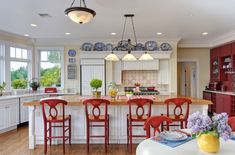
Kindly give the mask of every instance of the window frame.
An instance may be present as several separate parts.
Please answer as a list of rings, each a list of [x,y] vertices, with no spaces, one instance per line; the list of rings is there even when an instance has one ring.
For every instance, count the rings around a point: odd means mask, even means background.
[[[6,75],[5,70],[6,72],[5,67],[5,43],[1,41],[0,42],[0,68],[1,72],[0,77],[0,82],[1,84],[4,80],[5,82],[5,73]]]
[[[64,48],[62,47],[36,47],[35,52],[36,50],[35,55],[35,77],[41,78],[40,77],[40,67],[41,59],[40,61],[41,56],[40,55],[41,51],[59,51],[61,55],[60,54],[61,58],[61,63],[60,61],[61,67],[61,86],[59,87],[55,87],[58,88],[60,90],[64,89],[65,79],[64,79],[65,77],[64,72],[65,74],[64,60],[65,56],[64,55]],[[46,61],[41,61],[44,62]]]

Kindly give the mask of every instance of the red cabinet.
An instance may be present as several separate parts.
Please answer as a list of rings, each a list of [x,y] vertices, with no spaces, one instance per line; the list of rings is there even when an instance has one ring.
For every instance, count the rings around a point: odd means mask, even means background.
[[[230,44],[226,44],[228,45],[224,45],[220,47],[220,56],[223,57],[231,56],[232,52],[231,53],[232,45]]]
[[[217,93],[216,96],[216,113],[220,113],[225,112],[230,116],[231,116],[231,106],[232,96],[230,95],[226,95]]]

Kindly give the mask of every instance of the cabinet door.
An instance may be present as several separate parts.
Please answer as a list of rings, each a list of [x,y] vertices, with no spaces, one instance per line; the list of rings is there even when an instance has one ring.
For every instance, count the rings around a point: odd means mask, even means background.
[[[1,105],[0,108],[0,130],[4,129],[6,125],[6,109],[4,105]]]
[[[141,61],[142,65],[142,70],[158,70],[159,68],[159,61],[157,60],[154,60],[150,61]]]
[[[142,63],[139,61],[124,61],[123,64],[123,70],[142,70]]]
[[[158,73],[158,84],[169,84],[169,60],[160,60],[159,65],[160,65]]]
[[[224,45],[220,47],[220,53],[222,54],[219,54],[223,57],[232,55],[231,54],[231,44],[226,44],[228,45]]]
[[[122,65],[121,61],[117,61],[119,62],[114,62],[113,65],[113,77],[114,75],[113,79],[115,83],[116,81],[116,84],[121,85],[122,81],[122,73],[121,75],[122,71]]]
[[[225,112],[229,115],[231,115],[231,96],[229,95],[220,94],[216,94],[216,113],[220,113]]]
[[[8,119],[7,126],[9,127],[17,125],[19,122],[19,109],[18,104],[12,103],[14,104],[9,104],[7,107],[7,115]]]

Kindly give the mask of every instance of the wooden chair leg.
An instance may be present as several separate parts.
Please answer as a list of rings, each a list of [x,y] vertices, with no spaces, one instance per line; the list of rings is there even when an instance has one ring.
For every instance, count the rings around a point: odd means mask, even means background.
[[[47,124],[45,122],[44,127],[44,154],[48,153],[47,152]]]
[[[69,143],[71,146],[71,117],[69,120]]]
[[[86,133],[86,138],[87,148],[87,152],[89,152],[89,139],[90,135],[89,130],[89,122],[87,122],[86,131],[87,135]]]
[[[52,137],[51,139],[52,135],[52,129],[50,121],[49,124],[49,138],[50,136],[49,141],[50,147],[51,145]]]
[[[65,155],[65,132],[64,121],[62,126],[63,134],[63,138],[62,136],[63,142],[63,152]]]
[[[129,138],[130,144],[130,151],[132,154],[132,122],[130,120],[129,126],[129,130],[130,134],[129,136],[130,140]]]
[[[127,145],[129,149],[129,122],[127,117]]]
[[[109,135],[110,137],[109,132],[109,118],[108,120],[108,126],[107,130],[108,138],[108,146],[109,144]]]
[[[107,135],[108,137],[107,132],[107,122],[105,122],[104,129],[104,133],[105,137],[104,135],[105,143],[105,151],[107,154]]]

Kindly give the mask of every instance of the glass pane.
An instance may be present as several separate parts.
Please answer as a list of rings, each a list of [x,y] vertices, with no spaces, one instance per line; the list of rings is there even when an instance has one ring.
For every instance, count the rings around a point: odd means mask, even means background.
[[[48,53],[48,61],[50,61],[52,63],[59,63],[61,59],[60,52],[58,51],[51,51],[49,52]]]
[[[61,85],[61,64],[59,63],[45,62],[41,62],[40,67],[40,73],[41,85],[45,87],[55,86],[60,87]]]
[[[26,49],[23,49],[22,52],[22,57],[23,59],[27,59],[28,57],[28,53]]]
[[[47,51],[41,51],[41,57],[40,55],[41,61],[47,61],[48,60],[47,55]]]
[[[16,79],[28,79],[28,63],[26,62],[22,62],[12,61],[10,62],[11,72],[11,81],[14,81]]]
[[[20,50],[20,48],[16,48],[16,58],[22,58],[21,48]]]
[[[10,47],[10,57],[15,58],[15,48],[14,47]]]

